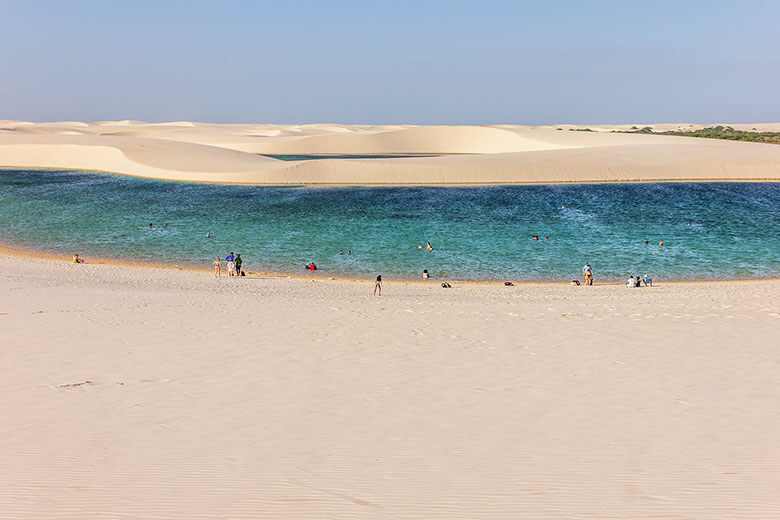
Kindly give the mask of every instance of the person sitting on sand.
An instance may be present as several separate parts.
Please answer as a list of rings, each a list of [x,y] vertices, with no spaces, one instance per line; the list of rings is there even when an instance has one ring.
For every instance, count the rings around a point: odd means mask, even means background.
[[[627,279],[626,287],[631,288],[635,287],[635,281],[634,276],[630,276],[628,280]]]
[[[433,250],[432,246],[431,246],[430,242],[426,242],[426,250],[431,251]]]
[[[221,262],[219,257],[217,257],[213,264],[215,270],[214,274],[215,278],[221,278]]]
[[[424,269],[422,274],[422,278],[424,279],[428,279],[429,278],[429,274],[427,269]]]
[[[378,275],[376,279],[375,284],[373,295],[376,296],[378,289],[379,295],[380,296],[381,296],[382,286],[381,287],[382,279],[381,275]]]
[[[80,254],[74,254],[72,263],[75,264],[81,264],[85,263],[84,259],[80,258],[79,255]]]
[[[649,275],[645,275],[643,279],[643,282],[646,287],[650,286],[650,288],[653,284],[652,278],[651,280],[648,276]]]

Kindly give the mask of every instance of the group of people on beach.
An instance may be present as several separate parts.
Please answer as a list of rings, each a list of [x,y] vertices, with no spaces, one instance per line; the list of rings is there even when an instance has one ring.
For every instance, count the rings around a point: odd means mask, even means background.
[[[243,261],[240,254],[235,254],[232,252],[224,258],[226,265],[227,273],[229,277],[236,276],[245,276],[244,271],[242,271],[242,267]],[[222,261],[218,256],[213,263],[214,271],[214,278],[221,278]]]

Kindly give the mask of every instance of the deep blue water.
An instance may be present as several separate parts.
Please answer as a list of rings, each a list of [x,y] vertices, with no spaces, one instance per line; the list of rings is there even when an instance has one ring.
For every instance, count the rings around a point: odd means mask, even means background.
[[[436,278],[463,279],[562,280],[581,278],[580,269],[587,260],[594,268],[597,280],[626,278],[628,274],[647,274],[657,279],[711,279],[780,277],[780,183],[683,183],[548,185],[468,187],[364,187],[330,188],[264,187],[164,182],[79,171],[0,170],[0,242],[43,251],[209,267],[215,256],[223,257],[230,251],[241,253],[248,270],[302,271],[305,264],[314,260],[324,275],[375,276],[418,278],[425,268]],[[428,241],[432,242],[434,252],[416,249]]]

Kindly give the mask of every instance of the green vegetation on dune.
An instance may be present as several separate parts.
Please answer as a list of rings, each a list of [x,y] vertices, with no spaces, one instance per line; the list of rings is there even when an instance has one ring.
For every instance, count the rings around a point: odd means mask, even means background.
[[[650,126],[640,128],[634,127],[630,130],[624,131],[618,131],[618,133],[638,133],[660,135],[668,135],[719,139],[780,144],[780,132],[771,132],[749,131],[737,130],[730,126],[725,126],[719,125],[717,126],[691,130],[678,130],[674,131],[654,132]]]

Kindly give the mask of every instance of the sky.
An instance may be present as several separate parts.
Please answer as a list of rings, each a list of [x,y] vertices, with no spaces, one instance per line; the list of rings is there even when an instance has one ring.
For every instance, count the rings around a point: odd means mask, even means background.
[[[401,1],[229,1],[0,0],[0,118],[36,121],[133,119],[147,121],[192,120],[210,122],[389,124],[582,124],[686,122],[780,122],[780,1],[660,0],[649,2],[609,1]]]

